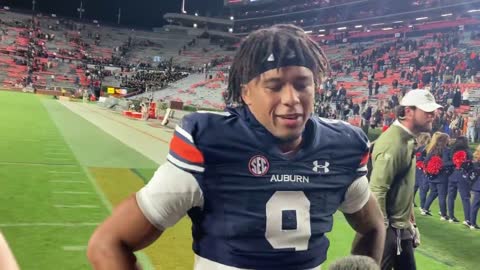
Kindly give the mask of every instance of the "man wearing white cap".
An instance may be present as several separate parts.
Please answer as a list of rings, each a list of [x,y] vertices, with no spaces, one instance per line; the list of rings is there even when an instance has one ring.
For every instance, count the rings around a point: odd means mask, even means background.
[[[442,107],[436,103],[433,95],[425,90],[412,90],[404,96],[397,112],[397,119],[388,130],[381,135],[375,143],[371,158],[373,166],[370,182],[372,192],[375,194],[385,218],[387,234],[382,263],[382,270],[393,269],[411,270],[416,268],[413,248],[419,244],[419,234],[416,228],[413,207],[415,176],[415,138],[418,133],[431,131],[435,111]]]
[[[400,102],[400,106],[407,107],[415,107],[426,113],[433,113],[438,109],[443,107],[436,103],[433,95],[429,91],[425,90],[412,90],[406,94]],[[416,131],[412,129],[413,133]],[[421,114],[417,114],[418,117]],[[430,131],[430,129],[426,128]]]

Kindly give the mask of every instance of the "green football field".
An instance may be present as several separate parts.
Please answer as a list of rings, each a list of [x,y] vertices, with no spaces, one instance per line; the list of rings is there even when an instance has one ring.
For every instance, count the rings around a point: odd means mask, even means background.
[[[25,94],[0,91],[0,229],[7,239],[22,269],[90,269],[85,253],[89,237],[95,228],[121,200],[132,194],[144,185],[153,174],[158,164],[70,110],[52,98]],[[461,225],[441,222],[438,216],[424,217],[417,215],[417,221],[422,233],[422,245],[416,252],[418,270],[464,269],[468,270],[479,269],[480,232],[468,230]],[[155,244],[137,254],[146,269],[192,269],[193,255],[191,250],[190,221],[186,218],[169,230]],[[329,262],[349,254],[353,233],[341,214],[336,214],[333,231],[327,235],[331,241],[328,260],[322,269],[327,269]],[[459,197],[456,206],[456,216],[460,219],[463,213]],[[158,140],[158,151],[165,155],[166,143]],[[434,202],[432,213],[438,213],[438,203]]]

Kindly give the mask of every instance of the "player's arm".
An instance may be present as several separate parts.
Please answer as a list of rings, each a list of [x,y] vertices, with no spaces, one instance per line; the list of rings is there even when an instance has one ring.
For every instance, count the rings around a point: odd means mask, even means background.
[[[368,256],[372,258],[380,265],[383,253],[386,232],[384,224],[384,219],[382,213],[374,196],[370,191],[367,178],[364,176],[358,179],[349,187],[345,196],[345,199],[340,208],[350,225],[357,233],[352,246],[352,254]]]
[[[112,215],[108,218],[97,228],[89,241],[87,255],[94,269],[135,269],[136,262],[136,258],[133,252],[144,248],[148,246],[152,243],[161,235],[162,231],[155,227],[145,216],[139,207],[134,195],[124,201],[113,211]]]
[[[6,241],[1,233],[0,234],[0,269],[7,270],[18,270],[19,268],[14,256],[8,245],[7,241]]]

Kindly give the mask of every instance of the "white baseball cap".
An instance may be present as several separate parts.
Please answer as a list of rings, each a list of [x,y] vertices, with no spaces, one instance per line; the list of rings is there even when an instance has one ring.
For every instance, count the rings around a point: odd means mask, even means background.
[[[412,90],[407,93],[403,98],[400,103],[401,106],[414,106],[420,109],[425,112],[432,112],[440,108],[442,108],[442,106],[436,103],[434,97],[429,91],[421,89],[415,89],[417,90]]]

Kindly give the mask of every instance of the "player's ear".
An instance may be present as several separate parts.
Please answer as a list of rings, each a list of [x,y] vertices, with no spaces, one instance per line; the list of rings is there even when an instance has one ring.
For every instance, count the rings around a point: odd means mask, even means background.
[[[248,84],[241,84],[241,93],[242,99],[246,105],[251,105],[252,98],[251,97],[251,90]]]

